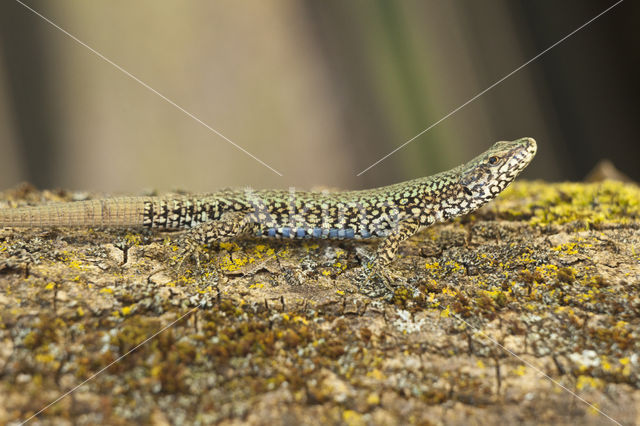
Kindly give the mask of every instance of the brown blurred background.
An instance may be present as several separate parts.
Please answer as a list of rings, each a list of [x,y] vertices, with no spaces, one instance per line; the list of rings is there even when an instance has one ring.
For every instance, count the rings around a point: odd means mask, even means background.
[[[539,155],[524,176],[549,180],[581,180],[600,159],[609,158],[624,173],[640,181],[639,107],[640,2],[626,1],[362,176],[355,175],[614,3],[602,0],[372,1],[189,1],[23,1],[285,175],[280,177],[110,65],[14,0],[0,2],[0,190],[26,180],[42,188],[64,188],[136,193],[146,189],[208,191],[227,186],[282,187],[323,185],[342,188],[365,188],[430,174],[465,162],[495,141],[530,136],[539,140]]]

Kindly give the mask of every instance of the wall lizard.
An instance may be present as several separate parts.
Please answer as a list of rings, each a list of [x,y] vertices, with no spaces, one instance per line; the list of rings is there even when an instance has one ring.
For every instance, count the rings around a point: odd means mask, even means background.
[[[292,190],[222,190],[211,194],[163,197],[124,197],[8,209],[0,209],[0,227],[135,227],[162,230],[188,230],[185,239],[188,252],[204,244],[227,241],[244,234],[266,237],[285,238],[358,239],[381,238],[368,277],[379,275],[382,268],[391,262],[401,243],[424,227],[471,212],[493,199],[512,182],[532,160],[537,150],[536,141],[530,137],[508,142],[497,142],[488,150],[467,163],[438,174],[374,189],[342,192],[304,192]]]

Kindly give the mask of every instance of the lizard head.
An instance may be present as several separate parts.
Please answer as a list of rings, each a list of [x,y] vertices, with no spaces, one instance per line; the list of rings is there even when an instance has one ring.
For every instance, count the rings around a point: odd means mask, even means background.
[[[510,142],[503,141],[495,143],[490,149],[461,167],[459,182],[461,192],[459,196],[463,197],[468,203],[468,211],[473,210],[493,199],[511,183],[522,172],[535,156],[537,149],[535,139],[526,137]]]

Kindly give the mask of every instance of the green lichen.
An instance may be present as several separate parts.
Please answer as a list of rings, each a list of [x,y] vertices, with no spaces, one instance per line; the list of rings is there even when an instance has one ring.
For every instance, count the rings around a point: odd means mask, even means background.
[[[0,261],[13,265],[0,270],[0,345],[12,348],[8,360],[0,350],[0,393],[15,402],[13,411],[0,422],[19,421],[114,361],[119,360],[81,388],[82,397],[72,401],[68,397],[40,415],[43,422],[74,422],[81,416],[91,423],[148,423],[166,418],[168,422],[235,423],[258,417],[351,424],[426,422],[457,423],[442,412],[459,413],[491,424],[506,415],[526,421],[541,420],[530,413],[548,413],[550,423],[567,421],[557,407],[573,406],[572,420],[585,423],[594,418],[561,389],[540,378],[537,372],[497,346],[495,341],[542,369],[544,373],[631,425],[632,421],[610,404],[605,391],[629,405],[639,396],[640,376],[637,355],[640,351],[640,286],[637,188],[627,185],[606,183],[597,185],[524,183],[515,185],[494,203],[468,217],[429,228],[406,243],[390,269],[400,284],[388,300],[374,300],[358,295],[356,278],[360,264],[354,248],[363,243],[322,241],[295,243],[247,239],[204,249],[200,271],[190,259],[180,271],[170,265],[180,247],[159,237],[129,238],[131,260],[125,265],[100,248],[114,239],[108,231],[64,231],[65,239],[10,233],[0,241]],[[291,285],[288,276],[295,276],[299,283]],[[14,266],[17,258],[29,268]],[[22,256],[26,247],[34,257]],[[138,346],[170,324],[169,328]]]
[[[606,223],[627,224],[640,221],[640,188],[635,185],[612,181],[605,181],[598,183],[589,184],[577,183],[566,183],[552,184],[541,182],[516,183],[504,191],[499,198],[505,201],[516,201],[527,200],[528,203],[524,209],[518,210],[497,208],[500,213],[517,217],[530,216],[529,223],[535,226],[541,226],[574,222],[582,223],[586,227]]]

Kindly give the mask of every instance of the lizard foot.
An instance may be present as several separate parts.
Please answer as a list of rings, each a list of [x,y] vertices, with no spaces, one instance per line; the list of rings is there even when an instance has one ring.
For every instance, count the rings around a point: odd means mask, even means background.
[[[209,256],[202,243],[192,237],[188,234],[180,239],[178,243],[179,248],[177,254],[173,258],[174,262],[173,266],[177,271],[184,272],[187,270],[187,266],[192,260],[195,264],[195,268],[196,272],[201,271],[202,267],[201,259],[208,260]]]
[[[374,298],[380,297],[389,298],[394,295],[394,285],[398,277],[393,276],[381,263],[376,254],[370,252],[364,248],[360,247],[355,249],[362,266],[356,277],[358,284],[358,291],[362,294]]]
[[[363,267],[359,277],[358,278],[359,284],[358,288],[361,293],[372,298],[382,297],[386,299],[392,297],[393,297],[395,284],[398,277],[395,276],[383,267],[370,263]]]

